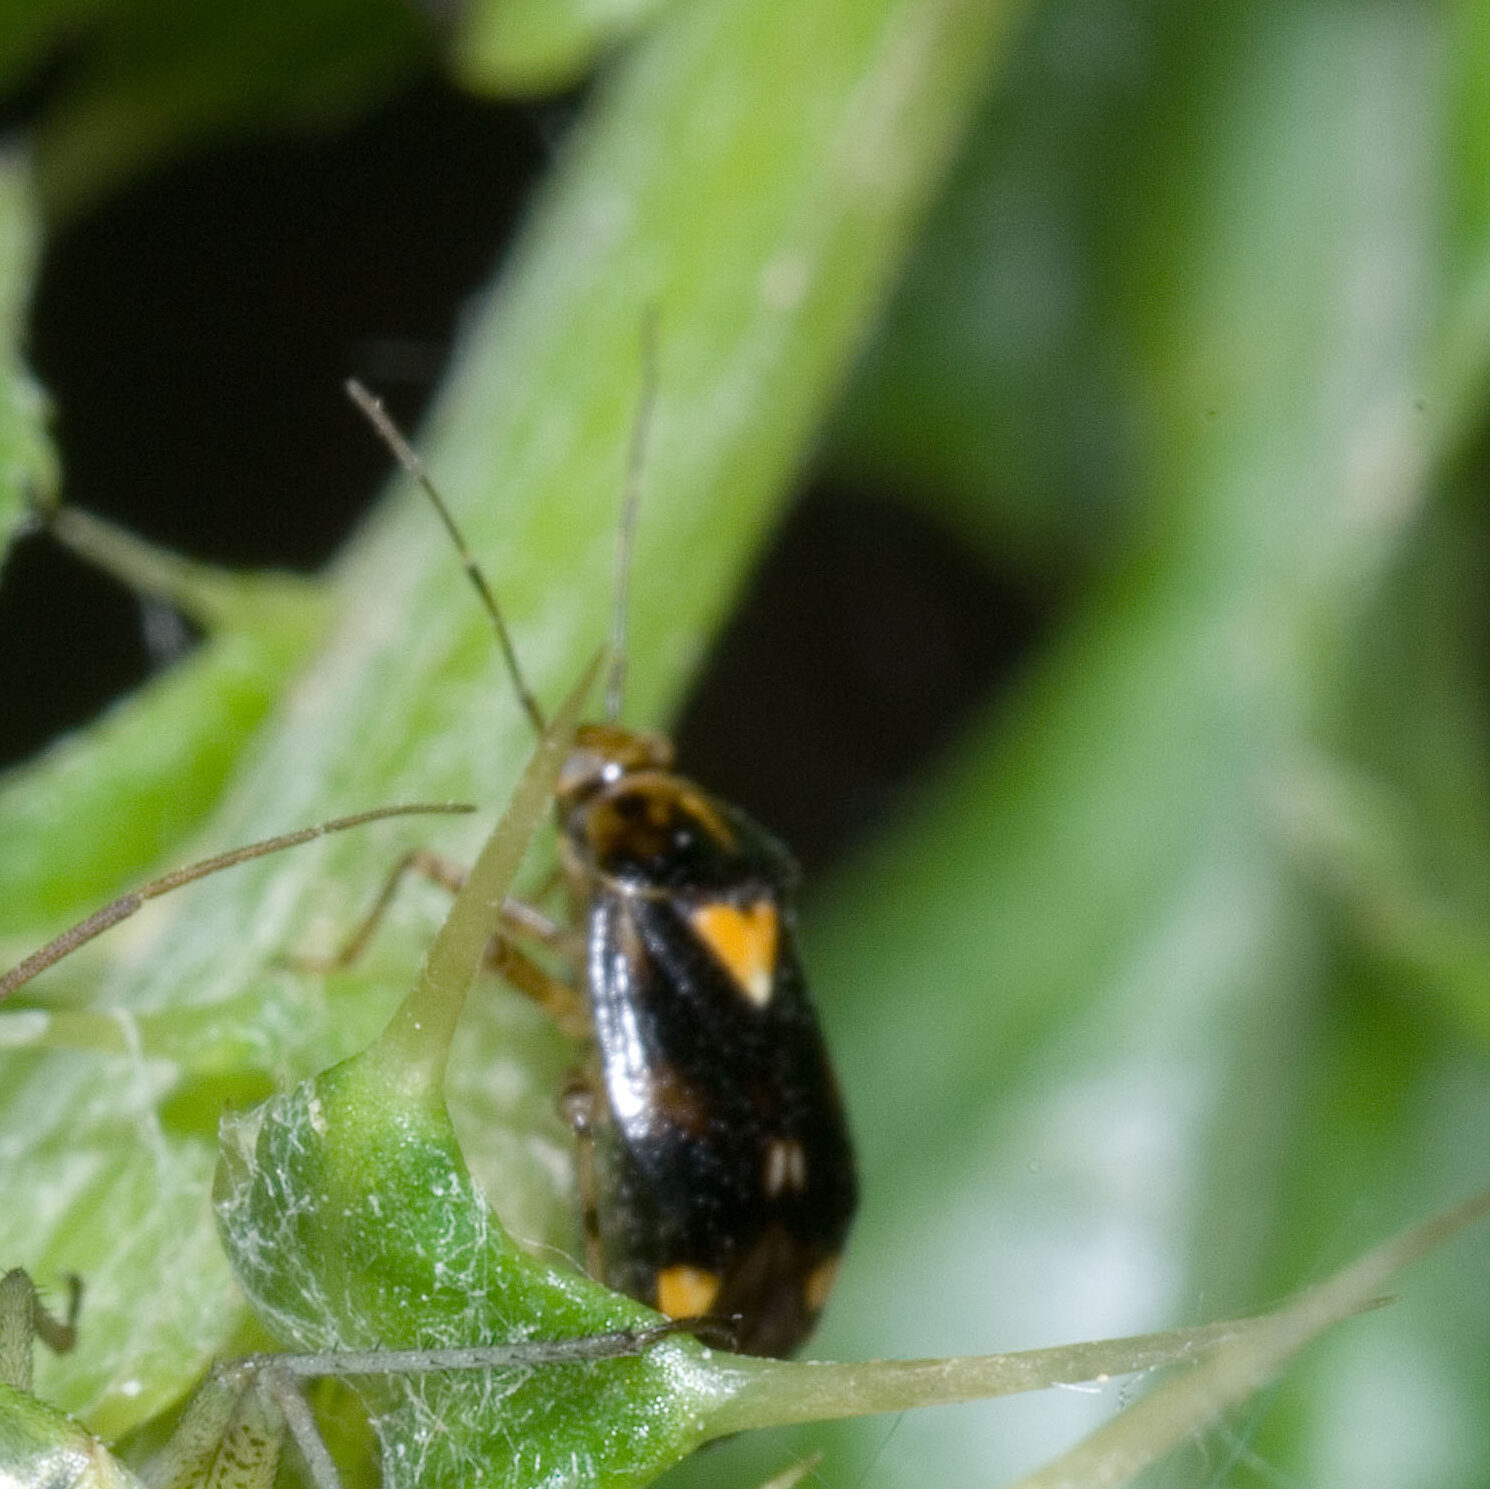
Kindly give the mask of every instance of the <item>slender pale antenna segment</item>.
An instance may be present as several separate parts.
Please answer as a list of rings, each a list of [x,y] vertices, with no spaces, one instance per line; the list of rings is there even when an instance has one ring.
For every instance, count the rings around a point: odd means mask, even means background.
[[[275,853],[324,836],[386,818],[419,814],[469,813],[475,808],[459,803],[424,803],[384,807],[335,819],[218,854],[159,877],[103,907],[31,955],[0,978],[0,1001],[90,940],[136,913],[144,903],[199,879],[256,858]]]
[[[608,723],[618,723],[623,703],[627,668],[627,636],[630,577],[635,532],[640,504],[647,441],[655,405],[657,386],[657,312],[654,306],[643,318],[641,340],[641,385],[633,426],[621,515],[617,533],[615,595],[610,647],[611,654],[605,692],[605,716]]]
[[[419,458],[386,411],[382,402],[354,378],[344,385],[348,394],[396,458],[433,504],[455,546],[466,573],[494,626],[500,650],[522,708],[539,737],[545,733],[546,723],[542,710],[526,683],[506,624],[495,597],[468,546],[448,507]]]

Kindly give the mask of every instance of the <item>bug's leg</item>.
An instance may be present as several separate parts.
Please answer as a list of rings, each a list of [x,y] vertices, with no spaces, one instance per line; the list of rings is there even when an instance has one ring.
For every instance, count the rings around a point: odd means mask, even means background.
[[[113,1457],[107,1447],[71,1417],[32,1396],[33,1345],[38,1337],[58,1354],[71,1350],[77,1339],[76,1323],[83,1285],[75,1275],[68,1278],[69,1299],[65,1317],[55,1316],[45,1308],[28,1273],[16,1268],[0,1278],[0,1428],[0,1484],[9,1489],[52,1489],[55,1485],[77,1489],[138,1489],[138,1481]]]
[[[65,1318],[57,1318],[46,1309],[29,1274],[23,1269],[16,1267],[0,1278],[0,1383],[29,1394],[32,1388],[33,1348],[35,1339],[39,1338],[56,1353],[66,1353],[76,1344],[77,1323],[82,1291],[81,1279],[74,1275],[68,1276],[69,1300]]]
[[[410,874],[417,874],[456,894],[467,876],[465,867],[427,849],[413,849],[398,858],[371,908],[335,953],[328,958],[294,957],[286,960],[294,969],[307,972],[329,972],[343,969],[359,960],[402,884]],[[503,936],[494,938],[486,958],[491,968],[539,1005],[568,1036],[583,1039],[591,1030],[584,999],[568,984],[550,974]],[[572,935],[526,904],[509,898],[502,906],[502,920],[512,931],[556,948],[571,949]]]
[[[598,1182],[595,1157],[595,1130],[602,1098],[590,1076],[581,1070],[573,1070],[567,1076],[560,1104],[561,1111],[574,1134],[576,1145],[576,1181],[580,1203],[586,1271],[596,1280],[605,1281],[604,1251],[600,1222]]]
[[[413,849],[401,856],[394,864],[371,907],[335,952],[326,957],[294,956],[286,959],[288,966],[307,973],[326,973],[345,969],[359,961],[405,880],[412,874],[424,878],[453,894],[458,893],[466,877],[465,866],[427,849]],[[502,920],[513,933],[571,955],[574,951],[574,936],[534,908],[513,898],[503,903]],[[533,993],[526,982],[517,984],[547,1008],[550,1001]],[[495,951],[490,958],[500,971],[506,971]]]
[[[271,1489],[280,1463],[286,1429],[285,1415],[274,1394],[261,1383],[263,1368],[256,1362],[239,1361],[215,1367],[191,1399],[172,1437],[140,1474],[148,1489],[196,1489],[200,1486],[220,1486],[224,1489]],[[334,1467],[329,1481],[315,1480],[317,1489],[338,1489]],[[319,1453],[328,1467],[331,1462],[322,1445]]]
[[[586,951],[584,934],[574,928],[561,925],[527,902],[509,897],[501,906],[500,917],[507,935],[540,944],[559,955],[571,966],[583,966]],[[589,1032],[587,1024],[581,1032]]]
[[[822,1459],[822,1452],[814,1452],[761,1485],[759,1489],[793,1489],[816,1471]]]
[[[420,1376],[453,1372],[473,1372],[635,1357],[675,1334],[688,1332],[687,1321],[669,1321],[657,1326],[568,1338],[426,1349],[343,1351],[257,1355],[217,1365],[190,1401],[172,1438],[141,1475],[148,1489],[272,1489],[287,1431],[294,1438],[314,1489],[341,1489],[339,1475],[302,1391],[302,1382],[310,1379],[373,1376]]]
[[[396,860],[372,905],[336,951],[327,957],[293,956],[286,959],[287,964],[296,970],[312,973],[326,973],[344,969],[353,964],[362,956],[404,881],[411,874],[418,874],[454,894],[458,892],[465,879],[465,867],[428,849],[412,849]]]
[[[577,953],[582,955],[582,944],[575,945],[580,938],[529,903],[509,897],[504,901],[500,914],[506,930],[512,934],[542,944],[575,960]],[[536,897],[541,899],[547,894],[552,885],[546,884],[540,887]]]
[[[340,1477],[299,1382],[286,1372],[270,1366],[260,1370],[255,1383],[255,1394],[265,1397],[265,1409],[276,1411],[294,1439],[314,1489],[341,1489]]]
[[[488,965],[518,990],[534,1001],[553,1021],[562,1033],[575,1040],[587,1038],[593,1031],[587,1004],[581,993],[568,983],[548,972],[503,935],[492,941],[487,953]]]

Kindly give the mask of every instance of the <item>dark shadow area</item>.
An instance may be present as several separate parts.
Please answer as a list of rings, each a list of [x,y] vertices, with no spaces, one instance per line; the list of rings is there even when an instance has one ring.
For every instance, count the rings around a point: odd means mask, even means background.
[[[351,373],[382,391],[400,420],[412,425],[442,374],[468,298],[487,281],[518,224],[573,107],[495,107],[429,83],[413,89],[354,129],[334,136],[275,139],[172,165],[80,222],[51,245],[37,294],[30,356],[54,400],[68,500],[165,545],[222,565],[316,568],[335,551],[386,474],[389,460],[345,401],[341,383]],[[758,814],[816,870],[876,818],[928,754],[940,748],[1040,630],[1040,606],[1003,584],[936,528],[890,501],[835,489],[808,494],[777,537],[680,724],[680,755],[687,771]],[[138,604],[39,536],[19,545],[0,586],[0,765],[22,759],[60,732],[82,723],[166,658],[146,645]]]

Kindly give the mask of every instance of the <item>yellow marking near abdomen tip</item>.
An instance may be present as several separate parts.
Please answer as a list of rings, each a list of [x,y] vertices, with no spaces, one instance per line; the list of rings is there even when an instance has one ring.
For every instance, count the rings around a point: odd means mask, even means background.
[[[671,1318],[699,1317],[707,1314],[719,1292],[721,1280],[717,1274],[702,1269],[680,1264],[664,1269],[657,1274],[657,1308]]]
[[[836,1281],[840,1265],[840,1258],[834,1257],[821,1263],[807,1276],[803,1288],[803,1297],[809,1312],[815,1315],[823,1309]]]
[[[772,900],[764,899],[744,907],[722,902],[705,904],[690,912],[690,922],[694,931],[727,970],[746,998],[758,1007],[766,1007],[772,995],[780,929],[779,915]]]

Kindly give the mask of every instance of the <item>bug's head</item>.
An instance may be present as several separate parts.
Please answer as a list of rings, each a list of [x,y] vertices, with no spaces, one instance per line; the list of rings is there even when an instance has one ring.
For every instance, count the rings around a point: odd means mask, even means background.
[[[629,730],[613,723],[583,724],[577,732],[575,743],[562,768],[555,794],[563,807],[572,806],[630,773],[648,769],[671,769],[674,754],[671,741],[659,733]]]

